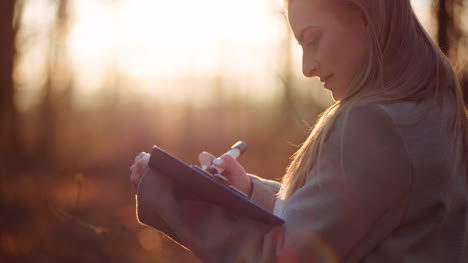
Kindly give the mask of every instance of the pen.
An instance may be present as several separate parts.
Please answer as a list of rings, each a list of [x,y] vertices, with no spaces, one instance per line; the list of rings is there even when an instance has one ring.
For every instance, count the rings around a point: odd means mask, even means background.
[[[235,159],[237,159],[247,148],[247,143],[244,141],[239,141],[232,145],[230,149],[226,154],[230,155]],[[213,175],[220,175],[224,170],[224,168],[220,168],[215,166],[216,165],[211,165],[210,167],[206,169],[206,173],[207,172]]]

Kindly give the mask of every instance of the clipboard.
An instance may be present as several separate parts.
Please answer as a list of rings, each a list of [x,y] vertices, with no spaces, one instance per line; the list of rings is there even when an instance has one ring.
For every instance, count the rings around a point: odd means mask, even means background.
[[[232,187],[217,180],[211,175],[205,172],[199,167],[190,165],[158,147],[154,145],[149,162],[150,167],[172,178],[179,184],[196,195],[202,201],[217,205],[238,216],[255,220],[274,226],[283,224],[284,220],[278,217],[261,207],[250,201],[247,196]]]

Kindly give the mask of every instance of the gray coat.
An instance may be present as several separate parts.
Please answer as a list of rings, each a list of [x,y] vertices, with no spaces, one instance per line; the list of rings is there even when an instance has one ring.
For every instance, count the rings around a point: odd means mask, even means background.
[[[250,175],[254,186],[251,201],[275,213],[285,220],[285,224],[273,228],[251,220],[235,217],[219,207],[186,198],[167,177],[148,169],[142,179],[137,192],[138,217],[141,222],[165,233],[189,249],[204,262],[284,262],[291,263],[310,262],[447,263],[468,263],[468,198],[466,164],[461,162],[455,171],[451,173],[454,163],[451,157],[450,137],[447,131],[446,112],[428,102],[418,104],[407,102],[358,106],[351,111],[346,122],[340,117],[325,145],[318,162],[307,177],[305,184],[286,200],[278,200],[275,195],[281,184]]]

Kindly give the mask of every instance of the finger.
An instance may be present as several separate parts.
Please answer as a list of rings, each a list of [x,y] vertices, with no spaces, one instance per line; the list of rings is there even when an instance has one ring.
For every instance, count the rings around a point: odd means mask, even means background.
[[[147,164],[149,161],[151,155],[147,153],[143,153],[137,157],[139,159],[135,160],[134,165],[138,166],[143,164]]]
[[[137,173],[132,173],[130,177],[131,184],[132,182],[135,186],[136,185],[138,184],[140,179],[140,175]]]
[[[144,156],[148,155],[148,153],[144,152],[142,152],[138,154],[135,158],[135,162],[142,158]]]
[[[199,156],[199,161],[201,166],[206,168],[207,167],[211,166],[212,163],[215,158],[216,160],[216,157],[210,153],[206,152],[201,152]]]
[[[137,159],[134,163],[130,168],[131,173],[130,180],[134,183],[138,183],[140,178],[144,171],[148,166],[150,155],[150,154],[142,152],[138,155],[136,159]]]
[[[141,161],[136,161],[130,168],[130,172],[133,173],[141,171],[142,167],[142,165]]]
[[[134,185],[136,185],[138,180],[138,179],[133,173],[130,177],[130,182]]]
[[[227,154],[224,154],[224,155],[214,160],[213,162],[217,167],[222,168],[227,172],[233,176],[242,175],[246,173],[246,172],[242,165],[235,159],[231,155]]]
[[[145,154],[140,157],[140,159],[138,159],[135,163],[138,165],[147,165],[149,161],[150,157],[150,154],[145,153]]]

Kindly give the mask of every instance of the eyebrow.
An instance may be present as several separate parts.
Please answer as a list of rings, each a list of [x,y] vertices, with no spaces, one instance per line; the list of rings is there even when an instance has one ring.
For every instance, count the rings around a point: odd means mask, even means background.
[[[318,26],[309,26],[305,28],[304,28],[300,34],[297,40],[298,44],[302,44],[303,43],[303,39],[306,32],[311,29],[314,28],[318,28]]]

